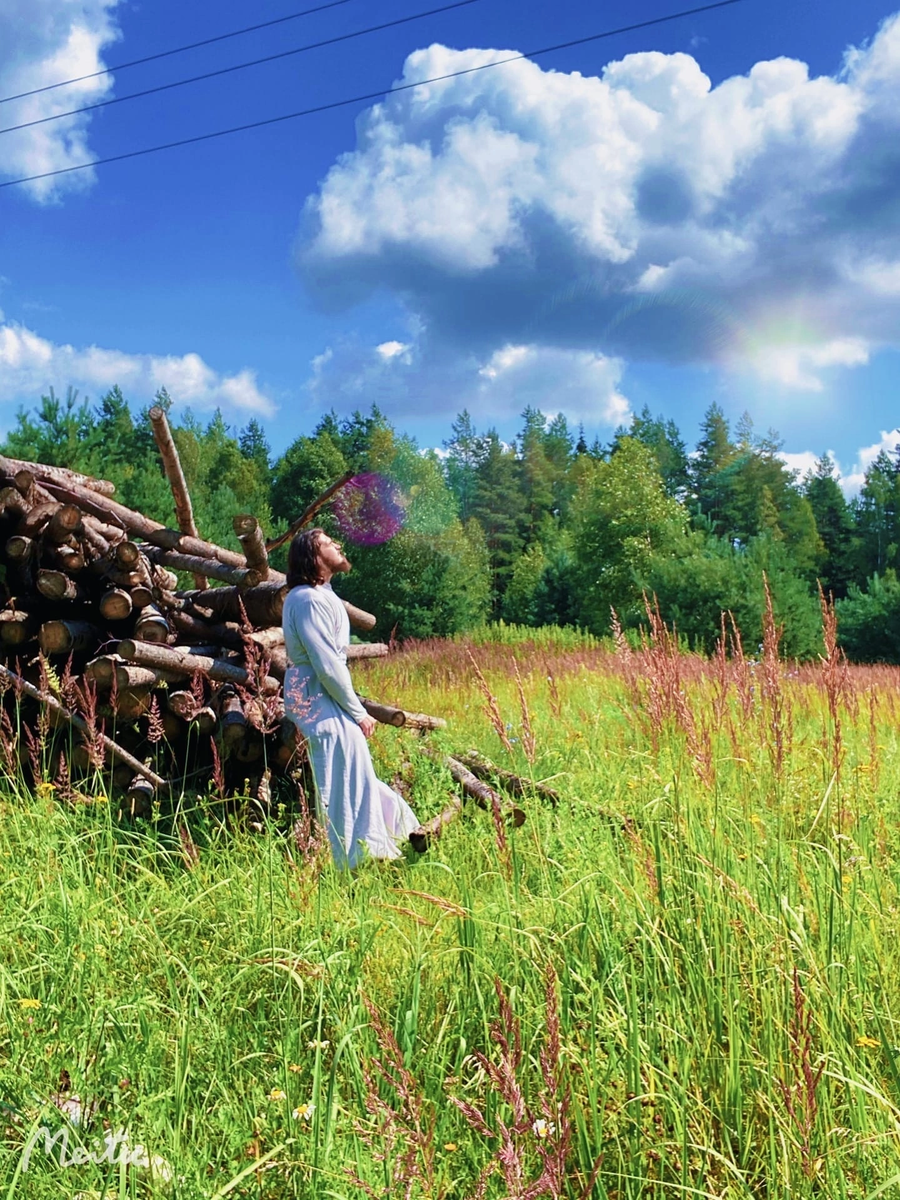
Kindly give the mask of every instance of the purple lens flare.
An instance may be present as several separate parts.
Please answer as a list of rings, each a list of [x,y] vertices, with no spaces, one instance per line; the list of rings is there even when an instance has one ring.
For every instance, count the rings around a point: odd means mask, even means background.
[[[359,545],[368,546],[380,545],[392,538],[402,529],[405,513],[399,489],[392,481],[377,473],[364,473],[353,477],[337,494],[333,502],[333,513],[343,535]]]

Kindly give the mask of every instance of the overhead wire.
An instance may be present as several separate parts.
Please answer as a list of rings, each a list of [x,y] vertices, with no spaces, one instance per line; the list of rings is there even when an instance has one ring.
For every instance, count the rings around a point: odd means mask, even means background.
[[[435,8],[402,17],[360,30],[353,31],[269,55],[200,74],[195,76],[158,85],[136,92],[108,99],[67,111],[53,114],[0,129],[0,134],[17,131],[158,93],[283,59],[305,52],[336,44],[476,3],[479,0],[454,0],[454,2]]]
[[[715,0],[715,2],[672,13],[510,56],[506,58],[433,77],[325,103],[289,113],[152,146],[12,180],[0,181],[0,189],[53,177],[214,139],[336,109],[354,104],[387,97],[405,91],[543,55],[703,13],[742,3],[744,0]]]
[[[350,3],[352,0],[329,0],[329,2],[225,33],[101,69],[94,72],[49,84],[13,95],[0,98],[0,104],[10,102],[122,71],[130,68],[260,30]]]

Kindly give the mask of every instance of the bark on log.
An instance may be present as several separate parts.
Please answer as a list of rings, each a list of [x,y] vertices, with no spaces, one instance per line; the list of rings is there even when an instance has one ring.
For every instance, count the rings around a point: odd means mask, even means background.
[[[346,656],[349,661],[387,656],[389,652],[389,648],[387,644],[383,643],[359,643],[348,646]]]
[[[59,717],[90,736],[90,730],[84,719],[67,709],[51,695],[36,687],[5,666],[0,665],[0,677],[4,678],[15,687],[47,707]],[[95,732],[94,735],[107,750],[121,761],[127,763],[134,771],[150,781],[157,788],[167,787],[167,781],[140,762],[126,750],[103,733]]]
[[[509,804],[494,790],[480,780],[460,762],[451,756],[447,756],[445,762],[452,776],[465,792],[473,798],[480,807],[491,810],[497,805],[503,816],[511,821],[515,827],[520,827],[526,821],[526,815],[523,810]]]
[[[230,748],[234,748],[244,740],[247,728],[247,720],[240,699],[234,689],[226,685],[217,693],[215,706],[219,714],[219,724],[222,731],[223,743]]]
[[[446,827],[458,817],[463,807],[463,799],[455,795],[449,804],[444,810],[409,834],[409,841],[416,853],[424,853],[429,847],[431,842],[439,838]]]
[[[358,697],[368,713],[378,721],[398,727],[404,726],[430,730],[446,727],[446,719],[430,716],[426,714],[408,712],[391,706],[386,706],[363,697]]]
[[[153,405],[148,413],[153,432],[163,463],[166,476],[169,482],[173,497],[179,529],[182,533],[194,538],[199,537],[193,514],[192,504],[177,449],[170,430],[165,410],[160,406]],[[191,568],[186,568],[193,571],[195,588],[203,590],[207,585],[206,577],[201,571]]]
[[[373,615],[352,605],[344,599],[343,603],[347,612],[351,627],[367,632],[374,628],[377,623],[377,618]]]
[[[368,714],[379,722],[398,727],[405,725],[406,715],[402,710],[378,703],[359,696],[360,701]]]
[[[333,495],[348,483],[353,478],[354,472],[349,470],[311,503],[289,528],[286,532],[275,539],[267,543],[267,551],[270,552],[291,540],[298,531],[311,520]]]
[[[34,537],[43,532],[52,517],[63,505],[56,501],[44,502],[27,510],[16,532],[23,536]]]
[[[225,587],[200,591],[178,592],[177,596],[190,603],[193,607],[207,610],[220,619],[240,622],[242,604],[251,626],[269,627],[280,624],[282,617],[283,603],[288,590],[286,585],[270,580],[244,591],[236,587]]]
[[[211,624],[200,620],[189,613],[182,611],[173,610],[168,615],[169,624],[181,635],[187,635],[180,639],[188,642],[192,639],[217,642],[226,647],[233,649],[243,649],[243,640],[239,624],[233,623],[225,623]]]
[[[258,519],[250,514],[241,514],[233,518],[233,529],[243,549],[248,568],[258,570],[260,582],[264,580],[269,576],[268,555],[264,535]]]
[[[115,683],[116,688],[124,690],[151,689],[169,681],[172,677],[165,672],[126,662],[118,655],[104,655],[91,660],[85,667],[84,673],[85,677],[92,680],[100,691],[111,690]]]
[[[197,576],[208,577],[244,589],[257,586],[263,577],[257,569],[248,567],[233,567],[195,555],[188,555],[173,551],[168,551],[152,545],[147,547],[145,553],[150,561],[163,566],[192,573],[196,582]],[[172,585],[177,586],[177,577]]]
[[[191,675],[201,673],[218,681],[253,686],[255,682],[246,670],[226,661],[202,655],[195,655],[169,647],[154,645],[127,638],[119,643],[118,652],[126,660],[172,672]],[[262,683],[262,691],[274,693],[279,690],[279,682],[268,676]]]
[[[19,460],[5,456],[0,456],[0,472],[14,478],[18,471],[25,471],[45,484],[49,482],[58,482],[62,484],[76,484],[102,495],[111,496],[115,491],[115,485],[109,481],[95,479],[65,468]]]
[[[131,819],[140,818],[149,818],[152,814],[153,802],[155,795],[155,788],[149,780],[136,776],[132,780],[126,791],[125,802]]]
[[[66,486],[48,482],[49,491],[58,499],[78,505],[91,514],[106,522],[117,522],[122,529],[138,535],[142,539],[160,548],[176,550],[182,553],[198,555],[240,568],[246,565],[244,557],[237,553],[168,528],[163,525],[112,500],[74,484]]]
[[[495,780],[513,795],[524,796],[535,794],[545,797],[555,806],[559,803],[559,794],[547,785],[526,779],[508,770],[497,766],[476,752],[459,756],[459,761],[482,780]]]
[[[38,636],[40,648],[45,655],[55,655],[90,650],[102,640],[103,634],[88,622],[76,621],[53,620],[42,624]]]

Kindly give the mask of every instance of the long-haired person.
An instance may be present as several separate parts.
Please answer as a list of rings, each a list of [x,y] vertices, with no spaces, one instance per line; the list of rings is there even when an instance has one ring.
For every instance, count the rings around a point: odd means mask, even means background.
[[[351,569],[342,547],[319,527],[296,534],[289,549],[287,582],[290,589],[283,608],[283,630],[290,666],[286,674],[284,689],[286,712],[306,740],[316,785],[319,816],[325,822],[335,863],[342,868],[354,868],[365,856],[392,860],[402,856],[398,844],[420,825],[407,802],[375,775],[367,742],[376,724],[364,709],[353,688],[346,660],[346,649],[349,643],[349,621],[344,605],[331,588],[331,576]]]

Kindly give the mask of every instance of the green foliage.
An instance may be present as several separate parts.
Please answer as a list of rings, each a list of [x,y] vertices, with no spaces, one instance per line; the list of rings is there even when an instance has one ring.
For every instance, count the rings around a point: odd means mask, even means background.
[[[355,570],[348,576],[335,579],[336,590],[353,603],[378,615],[380,635],[386,636],[390,633],[399,638],[422,638],[448,636],[483,622],[487,616],[489,599],[486,549],[478,526],[467,530],[455,517],[443,531],[431,534],[405,529],[382,546],[352,546],[351,555]]]
[[[639,608],[642,580],[654,556],[671,552],[683,536],[687,515],[685,509],[665,492],[654,452],[637,440],[623,436],[616,451],[607,462],[585,462],[573,502],[573,549],[581,587],[581,605],[585,623],[595,632],[604,632],[609,628],[611,607],[622,616],[629,616]]]
[[[900,583],[894,570],[890,568],[883,576],[875,575],[870,578],[865,590],[851,584],[848,596],[836,602],[839,642],[850,660],[862,662],[900,663]]]

